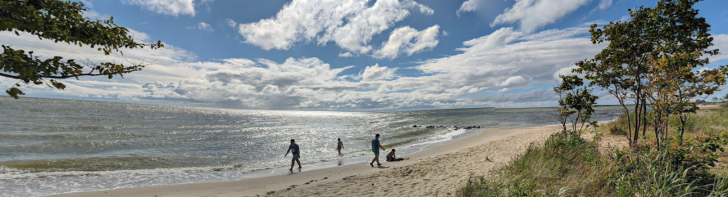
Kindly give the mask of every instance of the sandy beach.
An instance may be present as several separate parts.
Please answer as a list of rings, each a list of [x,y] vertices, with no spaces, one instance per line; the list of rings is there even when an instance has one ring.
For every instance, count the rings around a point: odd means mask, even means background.
[[[231,181],[131,188],[101,191],[65,194],[59,196],[202,196],[393,196],[452,196],[470,177],[487,175],[488,171],[504,164],[523,152],[529,143],[542,141],[552,133],[558,131],[558,126],[513,129],[505,129],[491,128],[479,135],[452,143],[428,149],[406,156],[407,160],[399,162],[383,162],[383,166],[378,168],[361,163],[329,168],[298,172],[291,174]],[[382,138],[382,143],[386,145],[386,138]]]

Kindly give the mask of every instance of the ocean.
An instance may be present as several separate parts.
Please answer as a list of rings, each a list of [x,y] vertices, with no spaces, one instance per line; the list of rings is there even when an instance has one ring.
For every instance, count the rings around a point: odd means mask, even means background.
[[[382,134],[381,141],[386,149],[396,148],[398,155],[403,156],[431,147],[478,135],[477,131],[488,132],[488,128],[520,128],[558,124],[552,108],[495,109],[491,108],[377,112],[285,111],[228,109],[107,102],[32,98],[14,99],[2,96],[0,100],[0,192],[0,196],[40,196],[66,193],[146,186],[233,180],[288,173],[291,156],[284,157],[291,138],[295,139],[301,150],[301,161],[305,170],[361,163],[363,168],[372,158],[370,143],[376,133]],[[597,107],[593,120],[610,121],[622,112],[618,106]],[[340,155],[336,150],[336,138],[341,138],[345,147]],[[482,126],[485,130],[457,129],[452,126]],[[414,125],[442,125],[448,128],[412,127]]]

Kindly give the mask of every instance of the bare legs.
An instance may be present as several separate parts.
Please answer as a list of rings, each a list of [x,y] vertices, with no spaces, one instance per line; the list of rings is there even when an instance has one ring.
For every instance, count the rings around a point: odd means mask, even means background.
[[[376,155],[375,156],[371,163],[370,164],[370,165],[374,165],[372,164],[376,161],[377,164],[380,165],[381,165],[379,161],[379,157],[380,156]]]
[[[301,166],[300,162],[298,158],[294,159],[293,158],[291,166],[289,170],[293,171],[292,170],[293,168],[295,163],[298,162],[299,170],[301,167]]]

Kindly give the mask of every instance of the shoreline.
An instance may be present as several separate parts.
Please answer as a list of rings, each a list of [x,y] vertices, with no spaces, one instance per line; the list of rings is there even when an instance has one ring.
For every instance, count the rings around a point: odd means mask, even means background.
[[[467,164],[470,175],[484,176],[488,170],[506,163],[514,156],[520,154],[530,142],[545,138],[552,133],[558,130],[558,126],[543,126],[537,127],[510,129],[489,128],[484,132],[474,136],[449,143],[428,148],[403,157],[409,159],[399,162],[382,162],[383,167],[373,168],[364,163],[357,163],[334,167],[316,169],[308,171],[297,172],[289,174],[269,176],[230,181],[196,183],[115,189],[111,190],[61,194],[52,196],[202,196],[235,196],[278,195],[287,196],[286,192],[291,192],[290,196],[311,195],[329,195],[333,196],[350,195],[371,195],[366,193],[355,194],[349,189],[340,194],[318,191],[337,187],[345,182],[361,182],[357,179],[369,177],[383,177],[379,174],[387,175],[391,173],[396,174],[404,168],[410,168],[409,173],[421,167],[431,166],[428,162],[436,161],[435,165],[445,164],[450,165],[444,169],[434,169],[430,171],[422,171],[424,176],[411,178],[405,177],[391,179],[400,182],[427,180],[422,177],[429,175],[435,176],[454,173],[468,173],[459,168],[455,168],[455,164]],[[491,161],[480,162],[486,158],[474,158],[444,159],[450,161],[440,162],[443,157],[449,157],[453,155],[476,155],[479,154],[488,154]],[[359,189],[365,187],[364,191],[378,192],[371,188],[376,182],[362,184],[357,184]],[[472,149],[476,148],[492,149],[494,145],[503,150],[481,152]],[[446,178],[441,181],[431,181],[427,183],[454,184]],[[402,187],[402,184],[393,183],[389,185],[382,185],[383,188]],[[415,190],[414,192],[424,195],[434,195],[426,190]],[[459,186],[445,189],[443,195],[459,189]],[[394,194],[388,189],[383,189],[381,195]],[[452,176],[466,181],[469,176],[464,177],[460,176]],[[438,187],[430,187],[439,191]],[[400,194],[415,194],[410,192]],[[405,188],[397,191],[406,191]]]

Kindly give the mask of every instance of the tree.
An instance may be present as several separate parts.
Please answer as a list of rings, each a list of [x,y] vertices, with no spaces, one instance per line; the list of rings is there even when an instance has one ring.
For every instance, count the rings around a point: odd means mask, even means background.
[[[662,54],[662,58],[658,59],[650,58],[651,68],[646,76],[651,79],[647,85],[645,91],[652,104],[655,116],[654,123],[655,135],[663,134],[661,137],[663,140],[668,138],[668,119],[670,115],[677,115],[680,122],[679,130],[680,132],[679,141],[681,144],[685,130],[685,126],[690,114],[696,113],[698,108],[696,105],[704,101],[695,99],[697,97],[705,94],[709,95],[714,93],[722,85],[726,83],[725,74],[720,68],[714,69],[704,69],[700,71],[693,71],[698,65],[689,63],[702,56],[700,50],[692,53]],[[658,136],[657,141],[659,145],[660,138]]]
[[[81,15],[85,11],[83,3],[58,0],[0,0],[0,31],[10,31],[19,36],[21,32],[36,36],[40,39],[48,39],[57,43],[63,42],[81,47],[85,45],[103,52],[105,56],[114,53],[124,54],[120,49],[125,48],[129,49],[149,47],[153,50],[164,46],[159,40],[155,43],[146,43],[135,41],[129,33],[128,29],[115,25],[112,17],[108,20],[92,20]],[[3,51],[0,55],[0,76],[20,80],[5,92],[16,99],[20,95],[25,95],[19,88],[23,85],[38,85],[45,84],[50,87],[63,90],[66,86],[57,79],[76,78],[83,76],[106,76],[110,79],[117,75],[123,78],[123,74],[141,70],[146,65],[139,63],[132,63],[128,65],[108,62],[80,64],[75,59],[65,59],[59,56],[43,59],[33,55],[33,51],[27,51],[14,49],[10,46],[2,45]]]
[[[596,126],[596,121],[590,121],[591,116],[595,111],[594,106],[598,97],[591,94],[591,89],[584,87],[583,79],[580,78],[574,75],[558,75],[562,80],[558,87],[554,87],[554,91],[558,93],[560,98],[557,110],[560,116],[559,120],[562,124],[563,130],[567,130],[566,125],[566,120],[571,120],[572,126],[572,131],[581,133],[581,132],[586,124]],[[565,92],[567,94],[563,96]]]
[[[706,72],[705,76],[697,76],[703,74],[693,73],[692,69],[704,66],[709,63],[708,58],[700,58],[704,55],[718,55],[718,49],[708,50],[712,43],[713,38],[709,34],[710,25],[701,17],[697,17],[699,11],[692,8],[699,0],[660,0],[654,8],[639,7],[635,10],[628,10],[632,20],[626,21],[611,22],[600,29],[595,23],[590,30],[593,44],[609,42],[608,46],[593,58],[578,62],[576,72],[585,74],[585,78],[591,81],[589,86],[598,86],[607,90],[617,98],[627,114],[631,114],[626,104],[630,101],[635,104],[634,113],[630,119],[629,134],[635,128],[630,144],[634,144],[639,137],[640,126],[645,133],[647,105],[652,104],[653,110],[656,103],[647,103],[671,99],[677,99],[680,106],[672,105],[666,106],[664,115],[676,113],[688,113],[693,110],[691,102],[697,95],[712,94],[715,90],[715,85],[720,83],[720,73],[725,73],[724,67]],[[658,77],[665,77],[665,81],[659,82],[651,81]],[[658,59],[663,62],[662,68],[655,68]],[[679,71],[680,73],[669,73],[673,76],[666,76],[664,72]],[[661,130],[656,130],[656,136],[662,135]],[[668,84],[673,87],[663,87]]]

